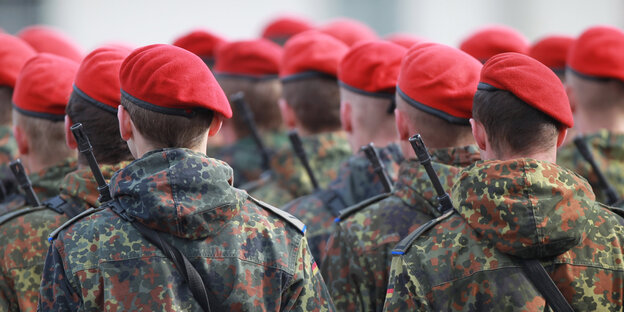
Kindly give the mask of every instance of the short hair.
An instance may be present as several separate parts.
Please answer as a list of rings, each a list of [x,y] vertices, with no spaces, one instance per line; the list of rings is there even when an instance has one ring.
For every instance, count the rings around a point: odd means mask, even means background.
[[[21,113],[14,109],[12,113],[14,126],[19,126],[22,130],[29,140],[29,152],[37,161],[46,166],[50,166],[58,163],[67,158],[75,156],[75,152],[68,147],[65,142],[65,133],[64,122],[60,121],[53,121],[46,119],[28,116]]]
[[[130,99],[123,95],[121,97],[121,104],[127,111],[133,123],[142,136],[155,148],[193,148],[202,143],[204,133],[208,131],[214,116],[214,112],[209,110],[195,110],[193,114],[189,117],[185,116],[171,115],[161,113],[142,108],[136,104]]]
[[[82,123],[85,132],[93,147],[93,152],[95,157],[99,163],[108,164],[116,164],[120,162],[133,159],[127,144],[121,137],[117,117],[115,113],[109,112],[97,107],[75,92],[72,92],[70,99],[66,108],[66,113],[74,124]],[[78,160],[81,165],[87,165],[86,159],[79,155]]]
[[[557,137],[562,125],[551,117],[529,105],[508,91],[502,90],[488,91],[478,90],[474,96],[473,111],[473,118],[483,124],[489,141],[496,155],[508,152],[515,154],[522,154],[540,152],[556,146]]]
[[[234,94],[240,91],[244,92],[244,99],[253,114],[255,123],[260,130],[279,130],[283,124],[278,102],[281,96],[282,88],[280,81],[278,79],[254,80],[244,78],[226,77],[217,77],[219,84],[224,91],[228,99]],[[233,116],[231,120],[234,126],[234,130],[239,138],[250,135],[250,131],[236,105],[231,105]]]
[[[294,112],[299,121],[306,130],[312,133],[319,133],[325,131],[335,131],[340,130],[341,126],[340,115],[340,104],[339,87],[336,79],[324,77],[314,77],[291,81],[283,82],[283,97]]]
[[[595,112],[599,112],[605,109],[618,108],[624,109],[624,107],[619,107],[622,100],[624,100],[624,82],[617,79],[605,78],[592,78],[581,75],[568,69],[565,76],[566,80],[566,84],[570,86],[574,91],[575,98],[578,106]]]
[[[379,135],[389,135],[396,138],[396,127],[394,113],[394,96],[386,97],[382,97],[362,94],[350,90],[344,87],[340,87],[340,96],[342,101],[349,102],[352,109],[351,116],[353,126],[355,131],[361,131],[367,137],[379,137]],[[394,130],[390,133],[386,132],[390,129]]]
[[[0,125],[7,125],[11,124],[12,99],[13,92],[13,88],[9,86],[3,85],[0,88]]]

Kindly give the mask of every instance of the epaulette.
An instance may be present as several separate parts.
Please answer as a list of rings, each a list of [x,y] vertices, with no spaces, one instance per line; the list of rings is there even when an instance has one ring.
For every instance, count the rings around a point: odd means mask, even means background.
[[[306,231],[306,225],[301,221],[287,212],[270,205],[257,199],[256,199],[249,195],[249,199],[253,202],[259,206],[276,214],[289,223],[295,227],[304,235]]]
[[[351,215],[359,211],[368,206],[387,198],[393,194],[391,193],[383,193],[367,199],[356,204],[346,208],[340,211],[340,215],[333,221],[337,223],[345,219]]]
[[[11,211],[0,216],[0,226],[13,219],[28,213],[43,210],[48,208],[45,206],[40,206],[38,207],[28,207]]]
[[[440,222],[453,214],[455,210],[454,209],[450,209],[439,217],[435,218],[420,226],[419,228],[412,232],[397,244],[391,252],[392,255],[402,255],[406,253],[412,244],[414,240],[415,240],[421,235]]]
[[[108,206],[103,205],[98,208],[90,208],[86,210],[72,218],[67,221],[51,233],[48,238],[48,242],[54,240],[59,233],[77,221],[96,212],[103,210]]]

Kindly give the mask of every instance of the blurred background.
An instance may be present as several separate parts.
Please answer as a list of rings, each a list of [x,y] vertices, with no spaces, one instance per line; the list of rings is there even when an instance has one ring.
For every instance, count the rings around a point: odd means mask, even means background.
[[[15,33],[25,26],[33,24],[46,24],[56,27],[69,35],[87,51],[107,42],[123,42],[135,45],[155,43],[171,43],[174,38],[194,28],[201,27],[222,35],[229,39],[243,39],[259,36],[262,28],[271,18],[287,13],[307,18],[319,24],[340,16],[355,18],[366,23],[382,35],[399,32],[413,34],[435,41],[455,46],[468,34],[476,29],[489,24],[506,24],[519,30],[533,41],[547,34],[561,34],[576,35],[591,24],[608,24],[624,28],[624,1],[620,0],[524,0],[520,1],[490,0],[313,0],[237,0],[223,1],[201,0],[110,0],[104,1],[86,0],[0,0],[0,27],[10,33]]]

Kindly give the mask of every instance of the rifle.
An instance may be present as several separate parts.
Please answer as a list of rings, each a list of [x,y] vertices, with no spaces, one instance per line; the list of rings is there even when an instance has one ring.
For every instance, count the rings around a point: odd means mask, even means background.
[[[389,193],[392,192],[392,183],[385,169],[385,165],[380,161],[379,156],[377,151],[374,147],[374,144],[372,142],[367,145],[360,148],[363,150],[373,167],[374,172],[378,175],[384,188],[385,193]]]
[[[449,194],[445,191],[431,163],[431,158],[421,137],[420,134],[417,134],[408,139],[420,163],[425,169],[432,183],[437,194],[437,199],[440,205],[437,210],[443,214],[453,209],[453,205],[450,198]]]
[[[70,128],[75,138],[76,142],[78,146],[78,150],[86,159],[98,185],[98,191],[100,195],[98,199],[99,202],[102,203],[112,200],[108,184],[103,176],[96,159],[93,153],[93,148],[85,132],[81,123],[76,123]]]
[[[230,100],[235,106],[239,112],[243,120],[248,127],[252,138],[256,145],[261,155],[262,159],[262,167],[265,172],[271,170],[270,163],[270,154],[263,142],[260,136],[255,122],[253,113],[247,104],[244,99],[244,94],[241,90],[231,96]]]
[[[16,159],[18,160],[11,161],[9,166],[12,172],[20,186],[25,193],[26,197],[26,202],[29,206],[34,207],[42,206],[38,197],[32,188],[32,184],[29,178],[26,174],[23,166],[20,159]]]
[[[608,181],[604,175],[602,171],[596,162],[585,141],[582,137],[576,137],[573,141],[579,152],[584,159],[589,163],[596,175],[598,180],[598,184],[601,189],[603,193],[607,198],[607,204],[610,206],[615,205],[621,200],[618,195],[615,189]]]
[[[296,155],[300,160],[304,167],[310,179],[314,189],[314,191],[318,191],[320,188],[317,180],[311,168],[308,160],[304,150],[302,144],[301,140],[298,134],[295,130],[290,130],[288,136],[294,151]]]

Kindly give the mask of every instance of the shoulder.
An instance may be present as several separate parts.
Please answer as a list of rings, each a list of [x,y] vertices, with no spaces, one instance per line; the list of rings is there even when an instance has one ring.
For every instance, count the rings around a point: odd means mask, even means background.
[[[107,214],[107,205],[103,205],[98,208],[90,208],[70,219],[53,231],[49,236],[49,241],[52,241],[60,237],[62,233],[72,233],[72,239],[78,240],[84,237],[94,237],[98,235],[93,232],[106,232],[105,228],[110,228],[116,225],[111,221],[121,219],[109,209]]]
[[[289,213],[266,203],[255,198],[251,196],[248,196],[248,199],[254,204],[258,206],[268,212],[274,217],[276,217],[286,223],[291,227],[295,229],[302,235],[304,235],[306,230],[306,225],[298,219]]]

